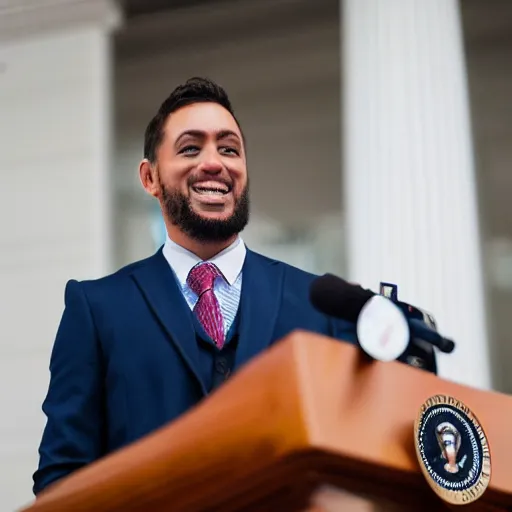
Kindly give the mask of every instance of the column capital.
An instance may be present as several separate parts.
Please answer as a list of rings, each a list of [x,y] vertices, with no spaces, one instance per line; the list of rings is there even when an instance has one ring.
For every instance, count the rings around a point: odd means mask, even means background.
[[[84,26],[99,26],[108,31],[115,29],[121,23],[122,13],[118,3],[114,0],[0,0],[0,41],[12,40],[45,32]]]

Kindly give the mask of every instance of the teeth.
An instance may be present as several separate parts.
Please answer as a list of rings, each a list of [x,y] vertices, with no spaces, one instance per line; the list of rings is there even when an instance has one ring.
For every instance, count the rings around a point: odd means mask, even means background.
[[[200,190],[199,193],[205,195],[224,195],[224,193],[218,190],[209,190],[205,189],[207,190]]]
[[[197,187],[192,187],[194,191],[201,194],[214,195],[224,195],[228,193],[228,191],[226,190],[213,188]]]

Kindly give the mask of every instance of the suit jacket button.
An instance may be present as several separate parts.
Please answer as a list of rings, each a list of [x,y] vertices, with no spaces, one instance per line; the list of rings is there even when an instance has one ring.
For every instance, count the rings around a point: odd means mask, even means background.
[[[218,359],[216,363],[216,369],[219,373],[224,374],[227,372],[227,363],[225,359],[223,358],[219,359]]]

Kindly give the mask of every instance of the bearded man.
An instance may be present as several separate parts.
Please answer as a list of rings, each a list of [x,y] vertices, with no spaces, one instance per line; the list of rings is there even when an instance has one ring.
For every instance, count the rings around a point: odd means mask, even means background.
[[[155,255],[127,266],[109,276],[89,281],[70,280],[66,286],[64,311],[51,354],[49,389],[43,405],[47,420],[40,447],[40,464],[34,475],[34,494],[38,493],[50,484],[109,453],[135,441],[175,419],[206,397],[244,364],[295,329],[302,329],[349,341],[355,341],[355,325],[324,316],[312,307],[308,298],[310,284],[316,276],[247,249],[240,235],[249,220],[249,195],[244,136],[225,90],[210,80],[195,77],[175,89],[163,103],[146,129],[143,160],[138,168],[143,189],[159,202],[167,232],[166,242]]]

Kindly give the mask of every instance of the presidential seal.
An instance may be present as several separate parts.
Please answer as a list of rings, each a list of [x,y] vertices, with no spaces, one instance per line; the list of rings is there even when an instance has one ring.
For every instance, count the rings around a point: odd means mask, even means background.
[[[425,478],[436,493],[446,502],[459,505],[471,503],[481,497],[489,484],[491,472],[491,456],[486,436],[476,417],[465,404],[450,396],[437,395],[430,398],[422,405],[414,426],[415,446],[418,459]]]

